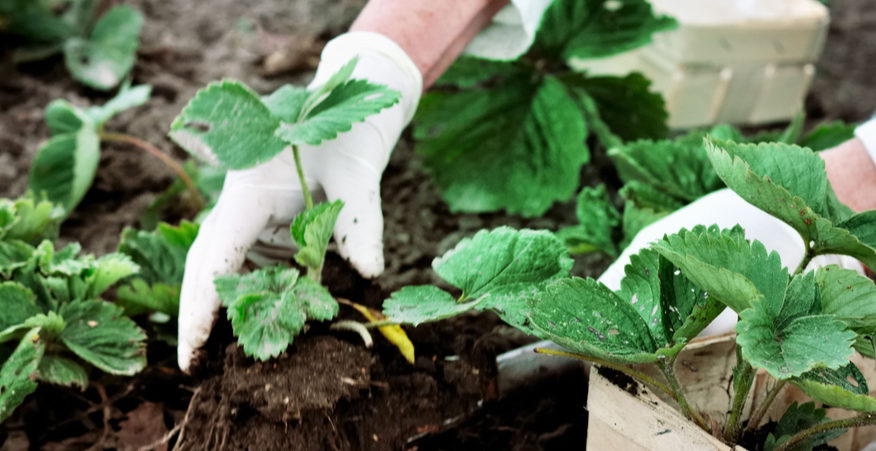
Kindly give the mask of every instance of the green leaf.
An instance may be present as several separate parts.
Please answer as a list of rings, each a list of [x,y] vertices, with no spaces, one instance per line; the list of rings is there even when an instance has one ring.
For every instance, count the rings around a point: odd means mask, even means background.
[[[83,391],[88,385],[88,374],[82,366],[75,362],[66,358],[52,355],[45,355],[40,362],[38,368],[38,376],[39,380],[68,387],[79,386]]]
[[[839,203],[827,179],[823,160],[810,150],[785,144],[762,144],[758,145],[738,144],[709,139],[707,143],[707,151],[719,176],[746,201],[789,224],[810,244],[815,254],[827,254],[838,253],[856,257],[870,266],[876,266],[876,249],[865,243],[849,231],[836,225],[852,217],[853,212],[847,207]]]
[[[131,87],[129,82],[125,82],[122,86],[117,94],[102,106],[92,106],[86,111],[93,123],[100,127],[111,118],[117,114],[126,110],[143,105],[149,100],[152,87],[148,85],[139,85]]]
[[[64,45],[65,62],[73,77],[79,81],[95,89],[107,90],[117,85],[133,67],[139,42],[139,35],[143,20],[142,14],[124,5],[120,5],[112,8],[104,14],[95,26],[88,39],[74,38],[67,40]]]
[[[540,54],[555,59],[567,60],[571,58],[601,58],[625,52],[650,43],[652,34],[677,28],[677,21],[666,16],[655,15],[649,2],[645,0],[621,0],[613,2],[569,0],[554,0],[545,12],[532,47]]]
[[[149,312],[160,312],[172,317],[178,314],[179,307],[180,285],[170,285],[158,282],[151,285],[141,278],[135,278],[129,283],[118,288],[116,303],[122,307],[127,316],[133,316]]]
[[[597,249],[611,255],[617,255],[617,249],[612,237],[614,229],[620,224],[620,215],[608,195],[605,185],[594,187],[586,187],[582,189],[577,198],[576,215],[580,223],[576,226],[566,227],[557,231],[557,236],[565,241],[572,252],[583,253],[593,249]]]
[[[389,321],[416,326],[424,322],[435,321],[452,317],[472,309],[483,299],[461,303],[457,303],[450,294],[434,286],[406,286],[400,290],[393,292],[390,298],[383,302],[383,313]]]
[[[781,305],[789,277],[788,269],[783,267],[778,253],[774,252],[768,253],[763,244],[757,241],[750,243],[745,239],[742,229],[738,226],[728,230],[721,230],[716,226],[709,227],[697,226],[691,232],[684,229],[678,233],[665,237],[654,245],[655,250],[679,268],[684,275],[714,298],[738,312],[747,309],[753,301],[763,296],[768,306]]]
[[[463,291],[462,300],[488,297],[476,306],[480,309],[493,309],[507,322],[513,325],[522,325],[526,311],[525,299],[533,294],[551,280],[568,276],[573,264],[562,241],[549,232],[525,229],[517,231],[504,226],[490,231],[482,230],[473,237],[461,240],[453,249],[433,261],[432,267],[442,278]]]
[[[870,210],[853,215],[836,226],[845,229],[862,243],[872,249],[876,249],[876,210]]]
[[[15,408],[23,402],[24,398],[37,389],[36,376],[36,371],[45,351],[45,342],[40,338],[40,328],[35,328],[26,334],[13,353],[5,362],[0,370],[0,422],[4,421],[11,415]]]
[[[299,272],[291,268],[272,267],[259,270],[246,275],[237,275],[217,277],[215,283],[220,298],[225,306],[235,334],[245,353],[260,360],[266,360],[283,352],[292,342],[294,337],[300,333],[307,319],[327,320],[337,316],[338,304],[323,286],[305,277],[299,277]]]
[[[50,2],[29,0],[7,0],[0,3],[0,14],[3,18],[3,32],[6,33],[19,35],[40,43],[55,43],[60,42],[76,34],[76,30],[73,24],[56,15],[52,9]]]
[[[63,206],[68,213],[80,202],[89,188],[95,175],[100,155],[99,140],[96,127],[82,112],[63,100],[55,100],[48,106],[47,119],[51,128],[58,133],[41,146],[32,163],[29,178],[29,188],[38,195],[45,194],[49,201]],[[76,126],[74,119],[80,121],[77,129],[70,129]]]
[[[850,328],[863,335],[876,333],[876,286],[869,278],[859,275],[856,271],[843,269],[835,265],[819,267],[815,275],[817,282],[822,312],[833,316],[837,319],[845,322]]]
[[[615,135],[625,141],[641,139],[661,139],[667,137],[669,132],[667,124],[668,116],[662,94],[650,91],[651,83],[649,79],[638,73],[632,73],[622,77],[606,76],[586,76],[575,74],[561,78],[573,94],[577,96],[588,120],[602,143],[609,149],[617,144],[612,138],[606,138],[606,132],[600,130],[599,124],[604,124]],[[587,99],[591,99],[595,109],[589,106]],[[598,120],[594,121],[590,119],[598,115]]]
[[[417,140],[417,151],[424,156],[427,169],[434,177],[443,197],[453,211],[474,212],[496,211],[502,209],[527,216],[540,216],[556,201],[570,199],[578,188],[580,167],[590,159],[586,144],[587,126],[576,104],[560,81],[549,75],[539,83],[533,83],[532,76],[513,76],[490,88],[427,94],[420,103],[414,133]]]
[[[549,339],[574,352],[620,363],[647,363],[657,361],[657,345],[648,332],[648,327],[631,304],[614,293],[608,288],[592,279],[571,278],[553,281],[533,296],[529,324],[540,337]]]
[[[793,383],[814,400],[828,405],[857,411],[868,412],[876,412],[876,398],[869,396],[867,381],[854,363],[850,363],[837,369],[819,368],[805,373],[799,377],[792,379]]]
[[[795,434],[801,431],[830,420],[826,415],[826,410],[822,408],[816,408],[814,403],[810,402],[799,405],[795,400],[786,410],[776,425],[775,431],[769,434],[764,444],[764,451],[773,451],[779,445],[787,441]],[[791,449],[795,451],[811,450],[843,434],[845,430],[841,429],[837,431],[828,431],[814,436],[800,443]]]
[[[371,83],[367,81],[354,79],[334,88],[327,96],[306,113],[305,117],[298,122],[290,123],[284,122],[276,132],[275,135],[289,144],[296,145],[304,144],[317,145],[324,141],[336,138],[339,133],[351,130],[354,123],[361,122],[370,116],[397,103],[400,98],[400,93],[385,86]]]
[[[642,140],[629,143],[621,147],[609,149],[608,154],[616,166],[621,179],[629,185],[637,182],[685,202],[691,202],[723,186],[706,154],[702,139],[704,134],[700,132],[694,132],[675,139],[660,141]]]
[[[87,362],[108,373],[116,375],[132,375],[143,369],[146,364],[145,347],[144,342],[146,338],[145,333],[131,320],[123,315],[123,310],[118,306],[102,301],[89,300],[68,303],[61,306],[59,313],[68,324],[59,336],[60,340],[74,353]]]
[[[47,200],[37,200],[32,192],[28,192],[27,194],[13,201],[8,199],[0,199],[0,240],[20,240],[30,244],[37,244],[44,238],[52,238],[57,234],[57,230],[63,211]]]
[[[219,163],[229,169],[244,169],[267,161],[287,147],[287,143],[273,135],[280,125],[280,120],[272,115],[271,110],[260,100],[259,96],[239,81],[226,80],[221,82],[212,83],[198,92],[171,125],[170,138],[190,153],[214,164]]]
[[[90,273],[83,278],[87,284],[88,289],[82,299],[87,299],[96,298],[114,284],[123,279],[138,272],[140,268],[129,257],[123,254],[112,253],[95,260]]]
[[[670,343],[672,333],[667,327],[672,325],[667,321],[669,312],[664,311],[661,286],[663,282],[659,277],[659,254],[649,249],[644,249],[630,257],[630,262],[624,268],[625,275],[621,282],[621,287],[617,294],[626,301],[637,311],[650,332],[657,347],[661,347]]]
[[[836,146],[854,138],[855,125],[846,124],[840,121],[834,121],[819,126],[808,134],[803,137],[799,142],[800,146],[809,148],[815,151],[825,150]]]
[[[515,74],[523,73],[524,69],[512,62],[499,61],[484,59],[472,56],[462,55],[454,61],[452,65],[440,76],[433,86],[437,87],[456,86],[462,88],[471,88],[498,78],[503,78]]]
[[[851,347],[856,334],[846,329],[846,325],[831,315],[821,314],[814,273],[793,277],[782,302],[771,306],[769,301],[759,299],[751,303],[751,308],[741,312],[737,329],[737,343],[741,346],[744,357],[755,367],[763,368],[774,377],[782,380],[797,376],[816,368],[838,368],[847,364],[853,352]]]
[[[304,115],[290,121],[295,122],[305,117],[319,102],[324,96],[343,84],[349,80],[358,62],[359,57],[355,56],[329,77],[325,84],[318,87],[314,91],[310,92],[304,103],[303,108]]]
[[[299,249],[295,256],[296,261],[310,270],[321,271],[327,246],[332,235],[337,218],[344,204],[341,200],[330,203],[320,203],[311,208],[306,209],[293,219],[290,229],[291,235]]]
[[[273,116],[284,122],[293,122],[297,120],[308,97],[309,93],[306,89],[292,85],[286,84],[279,88],[268,96],[264,96],[261,100]]]
[[[33,293],[25,287],[17,282],[10,281],[0,283],[0,307],[4,313],[0,317],[0,330],[20,324],[29,318],[42,312],[35,303],[35,297]]]
[[[149,283],[164,283],[170,285],[177,285],[181,284],[184,272],[186,255],[198,232],[198,224],[187,221],[183,221],[176,227],[162,222],[155,231],[143,231],[127,228],[123,231],[117,251],[127,256],[140,267],[139,276]]]

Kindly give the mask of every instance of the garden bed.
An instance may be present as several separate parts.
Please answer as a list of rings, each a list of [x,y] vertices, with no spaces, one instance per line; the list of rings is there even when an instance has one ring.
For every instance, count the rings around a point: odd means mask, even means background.
[[[104,376],[83,393],[44,384],[3,426],[0,438],[6,448],[133,448],[159,442],[175,426],[185,424],[181,435],[187,448],[318,449],[566,449],[586,442],[586,384],[575,373],[497,400],[495,356],[528,340],[491,315],[482,313],[409,329],[419,357],[412,366],[379,336],[374,351],[366,350],[355,336],[330,331],[317,324],[278,360],[256,364],[236,349],[227,326],[218,327],[209,344],[210,364],[192,379],[176,370],[175,349],[160,343],[150,344],[148,369],[130,380]],[[119,115],[109,125],[185,157],[166,137],[171,121],[197,89],[221,77],[237,78],[265,93],[285,83],[308,82],[321,42],[345,30],[364,1],[222,1],[203,7],[184,0],[129,2],[146,15],[141,47],[133,74],[136,82],[154,85],[152,100],[143,107]],[[377,281],[362,280],[339,258],[330,259],[325,278],[333,293],[376,308],[394,289],[413,284],[441,284],[430,267],[431,260],[479,229],[503,226],[553,229],[576,222],[572,203],[555,205],[544,218],[531,219],[502,215],[451,214],[421,167],[408,138],[401,139],[382,181],[387,270]],[[42,115],[46,104],[57,97],[81,104],[102,103],[108,96],[80,86],[69,78],[60,57],[15,68],[6,49],[2,49],[0,96],[0,195],[13,198],[25,190],[28,167],[40,143],[49,135]],[[85,250],[99,255],[115,250],[122,228],[136,225],[143,211],[172,182],[172,174],[150,156],[117,144],[106,145],[94,185],[62,229],[62,239],[81,242]],[[834,0],[831,33],[807,109],[810,122],[830,119],[863,120],[876,106],[876,91],[872,79],[876,54],[876,15],[865,0]],[[593,162],[585,167],[583,180],[619,185],[603,152],[597,150]],[[285,46],[293,56],[290,70],[266,77],[262,60]],[[574,274],[596,276],[610,261],[595,255],[577,259]],[[177,221],[191,212],[171,211],[168,220]],[[341,316],[355,317],[349,310],[342,310]]]

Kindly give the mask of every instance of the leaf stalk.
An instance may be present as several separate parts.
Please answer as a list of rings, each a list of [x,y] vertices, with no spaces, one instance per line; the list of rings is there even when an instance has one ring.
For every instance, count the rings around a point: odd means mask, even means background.
[[[127,134],[111,132],[101,131],[98,136],[102,140],[110,142],[123,143],[135,146],[143,150],[157,158],[176,174],[189,190],[198,210],[204,207],[204,201],[199,191],[182,166],[173,158],[148,142]]]
[[[710,428],[702,417],[689,403],[686,398],[675,374],[674,366],[675,362],[675,358],[658,361],[658,365],[663,373],[672,391],[672,396],[678,403],[685,417],[695,422],[701,428],[706,431],[711,432]]]
[[[791,450],[797,445],[816,435],[826,432],[841,429],[845,429],[870,425],[876,425],[876,413],[864,413],[856,417],[847,419],[824,422],[803,430],[794,435],[789,439],[777,447],[775,451],[787,451]]]
[[[301,188],[306,204],[306,208],[310,209],[314,206],[312,196],[306,182],[300,157],[299,147],[296,145],[292,145],[292,150],[297,173],[299,180]]]
[[[766,413],[777,396],[787,383],[787,380],[780,380],[768,392],[763,402],[758,407],[749,420],[747,427],[748,430],[756,430]]]
[[[734,375],[734,395],[731,401],[730,408],[730,414],[726,423],[723,436],[728,443],[736,443],[743,430],[739,421],[749,392],[753,383],[755,372],[752,366],[742,357],[741,348],[737,346],[736,351],[737,362],[736,365],[737,370]]]

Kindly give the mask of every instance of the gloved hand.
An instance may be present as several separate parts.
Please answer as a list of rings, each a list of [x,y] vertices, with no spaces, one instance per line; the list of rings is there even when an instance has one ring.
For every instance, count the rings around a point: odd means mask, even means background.
[[[363,277],[375,277],[384,270],[380,186],[381,175],[402,130],[412,118],[422,92],[422,80],[420,72],[405,52],[391,40],[377,33],[353,32],[338,37],[326,45],[315,77],[309,88],[320,86],[343,65],[358,54],[359,60],[352,76],[395,89],[401,93],[400,103],[368,118],[365,122],[354,124],[352,130],[318,146],[301,146],[300,151],[306,181],[316,200],[342,200],[345,204],[336,223],[334,235],[339,251]],[[291,151],[285,150],[268,162],[249,169],[228,172],[222,192],[215,207],[202,223],[197,238],[188,253],[180,298],[178,362],[182,371],[188,371],[194,360],[196,352],[205,342],[215,321],[220,302],[213,283],[215,276],[231,273],[239,269],[247,253],[258,239],[272,245],[293,246],[288,225],[305,206]]]
[[[641,230],[613,264],[597,279],[613,290],[618,290],[624,274],[624,268],[630,261],[630,256],[666,235],[676,233],[683,228],[691,229],[697,225],[709,225],[716,224],[723,229],[732,227],[738,224],[743,227],[747,240],[757,240],[763,243],[768,251],[778,251],[784,266],[792,269],[797,267],[802,260],[805,252],[804,244],[799,234],[790,226],[745,201],[730,189],[723,189],[705,196],[650,225]],[[864,269],[861,263],[851,257],[835,255],[823,255],[813,259],[807,268],[835,264],[847,269],[853,269],[863,274]],[[699,335],[715,335],[733,330],[737,321],[737,314],[728,308]]]

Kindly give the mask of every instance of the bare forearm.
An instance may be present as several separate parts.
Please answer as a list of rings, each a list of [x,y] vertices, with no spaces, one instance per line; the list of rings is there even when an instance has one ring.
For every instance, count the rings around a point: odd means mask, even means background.
[[[868,154],[861,139],[854,138],[834,148],[821,152],[821,156],[825,162],[828,178],[839,200],[858,212],[867,210],[876,209],[876,165]]]
[[[463,50],[479,31],[487,25],[498,10],[508,3],[508,0],[370,0],[352,26],[350,31],[368,31],[380,33],[395,41],[411,58],[423,74],[424,88],[429,87]]]

